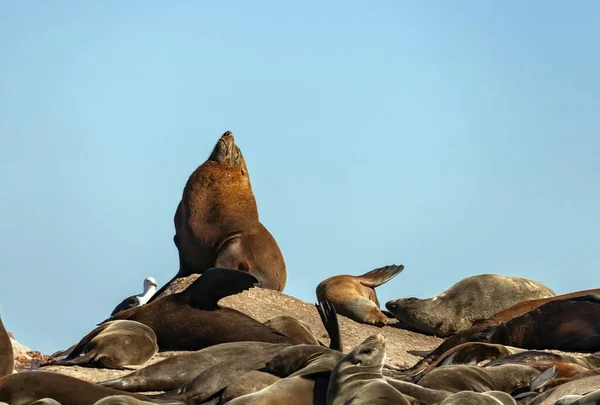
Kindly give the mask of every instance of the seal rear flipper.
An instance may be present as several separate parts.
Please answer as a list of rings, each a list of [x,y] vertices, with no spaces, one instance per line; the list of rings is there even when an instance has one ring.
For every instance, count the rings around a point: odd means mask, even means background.
[[[356,277],[362,285],[373,288],[377,287],[387,282],[393,278],[398,274],[403,271],[404,267],[403,265],[389,265],[379,268],[375,269],[364,274]]]
[[[343,352],[343,344],[338,321],[337,314],[333,305],[330,301],[325,300],[315,304],[323,324],[330,337],[330,343],[329,348],[338,351]]]
[[[538,391],[542,388],[547,384],[559,374],[559,372],[554,364],[553,366],[547,369],[535,377],[531,382],[529,386],[532,391]]]
[[[431,354],[432,352],[432,350],[427,351],[413,350],[408,350],[407,353],[411,354],[411,355],[424,358]]]
[[[94,358],[96,354],[94,351],[92,351],[80,356],[73,358],[68,357],[64,359],[56,360],[51,360],[44,364],[44,366],[48,365],[71,366],[83,366],[89,364],[94,361]]]
[[[217,303],[222,298],[240,293],[253,287],[258,284],[258,280],[250,273],[243,271],[225,268],[212,268],[207,270],[195,281],[188,288],[190,294],[189,303],[190,305],[200,309],[205,309],[209,310],[218,308]]]

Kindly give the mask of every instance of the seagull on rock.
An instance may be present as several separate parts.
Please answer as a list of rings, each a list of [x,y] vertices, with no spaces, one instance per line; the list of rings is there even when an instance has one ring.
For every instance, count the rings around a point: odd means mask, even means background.
[[[142,294],[131,296],[125,299],[115,308],[111,314],[112,317],[119,312],[142,305],[146,304],[152,296],[156,293],[156,289],[158,285],[153,277],[147,277],[144,281],[144,290]]]

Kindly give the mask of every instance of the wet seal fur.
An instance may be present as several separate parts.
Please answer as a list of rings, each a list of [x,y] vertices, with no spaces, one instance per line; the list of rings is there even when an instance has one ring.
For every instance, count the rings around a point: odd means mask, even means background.
[[[537,369],[524,365],[508,364],[500,366],[485,368],[476,366],[462,365],[446,366],[434,369],[419,380],[418,385],[431,389],[440,390],[453,393],[466,390],[479,392],[496,391],[510,392],[520,387],[529,385],[532,380],[541,373]]]
[[[508,394],[501,391],[493,391],[480,393],[468,391],[464,391],[453,394],[438,404],[440,405],[515,405],[518,403]]]
[[[12,374],[14,369],[14,353],[12,343],[0,316],[0,378]]]
[[[600,375],[596,376],[593,376],[572,381],[558,386],[535,397],[528,405],[553,405],[562,398],[568,395],[584,395],[597,390],[600,385]],[[586,402],[585,405],[589,405]]]
[[[385,326],[388,322],[388,317],[382,313],[376,293],[375,288],[389,281],[404,269],[403,265],[390,265],[370,271],[360,276],[340,275],[331,277],[321,282],[316,289],[316,294],[319,301],[327,300],[333,304],[337,313],[348,317],[356,322],[378,326]]]
[[[98,368],[121,369],[127,365],[138,365],[143,364],[151,358],[158,350],[157,339],[153,330],[142,323],[128,320],[117,320],[105,323],[97,327],[87,335],[71,350],[69,355],[63,358],[54,358],[43,365],[78,366],[90,366]]]
[[[108,320],[124,319],[133,320],[147,325],[155,332],[160,351],[173,350],[199,350],[209,346],[227,342],[254,341],[295,344],[300,342],[268,327],[237,310],[218,306],[218,302],[221,298],[242,292],[254,286],[258,282],[253,275],[244,271],[222,268],[208,269],[184,291],[162,297],[148,304],[120,312]]]
[[[241,362],[246,358],[261,360],[266,363],[277,353],[290,345],[259,342],[230,342],[212,346],[195,352],[175,355],[135,371],[119,378],[98,383],[100,385],[124,391],[136,392],[153,391],[171,391],[180,389],[201,374],[216,365]]]
[[[46,398],[51,398],[63,404],[74,405],[90,405],[103,398],[113,395],[124,395],[121,391],[99,386],[73,377],[56,373],[39,371],[28,371],[10,375],[0,379],[0,401],[6,402],[12,405],[26,405],[32,402]],[[151,401],[145,396],[138,394],[126,394],[141,400],[160,403],[175,403],[172,401]]]
[[[498,325],[492,325],[473,337],[478,340],[529,349],[550,349],[579,352],[595,352],[600,350],[600,294],[591,294],[583,296],[549,302],[519,317]]]
[[[493,274],[484,274],[466,278],[458,282],[448,289],[435,297],[426,299],[408,298],[393,300],[386,303],[386,307],[400,322],[417,331],[441,337],[446,337],[469,328],[475,323],[488,318],[496,313],[520,302],[536,298],[555,296],[554,292],[542,284],[538,282],[522,278],[501,276]]]
[[[191,174],[186,184],[174,217],[175,232],[174,241],[179,253],[180,267],[175,277],[161,288],[148,302],[153,302],[175,279],[201,273],[210,268],[219,267],[244,270],[255,276],[264,288],[283,291],[286,283],[286,268],[283,256],[274,238],[259,220],[258,209],[251,185],[245,160],[230,131],[226,131],[219,139],[208,159]]]
[[[489,326],[503,323],[509,321],[514,318],[521,316],[537,308],[546,303],[559,300],[591,294],[596,294],[600,293],[600,289],[593,289],[574,292],[552,297],[525,301],[521,302],[495,314],[489,318],[472,326],[472,327],[448,338],[434,350],[410,368],[402,371],[404,377],[416,376],[446,352],[456,346],[477,339],[473,337],[483,331]]]
[[[389,404],[409,404],[406,398],[398,391],[386,382],[381,372],[385,359],[386,354],[385,347],[386,339],[383,334],[371,335],[340,360],[332,371],[327,392],[327,405]]]

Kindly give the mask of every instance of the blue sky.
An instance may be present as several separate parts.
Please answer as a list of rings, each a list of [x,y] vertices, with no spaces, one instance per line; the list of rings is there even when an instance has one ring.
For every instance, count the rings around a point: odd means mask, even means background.
[[[207,158],[219,135],[231,129],[246,158],[262,221],[277,239],[289,267],[286,293],[313,303],[317,283],[334,274],[360,274],[385,264],[404,263],[405,271],[377,291],[381,302],[407,296],[425,297],[437,294],[466,276],[487,273],[526,277],[541,281],[559,293],[597,287],[600,190],[600,98],[599,2],[561,2],[387,1],[371,2],[179,2],[166,6],[164,2],[4,2],[0,3],[0,160],[2,167],[0,194],[0,312],[7,328],[32,349],[48,353],[72,345],[106,317],[123,298],[141,291],[143,277],[154,276],[161,285],[175,274],[179,263],[173,242],[173,215],[188,175]]]

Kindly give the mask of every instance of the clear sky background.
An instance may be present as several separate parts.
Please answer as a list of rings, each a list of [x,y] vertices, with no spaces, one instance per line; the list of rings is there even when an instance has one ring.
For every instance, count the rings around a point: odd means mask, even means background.
[[[281,247],[289,271],[285,293],[313,303],[318,282],[337,274],[360,274],[385,264],[405,264],[405,271],[377,290],[382,306],[391,298],[434,296],[466,276],[487,273],[526,277],[543,282],[558,293],[598,287],[600,208],[600,3],[592,1],[565,2],[549,1],[425,1],[181,2],[138,1],[60,2],[0,2],[0,313],[8,330],[32,349],[49,353],[75,343],[107,316],[124,297],[141,292],[143,278],[153,275],[161,285],[176,273],[179,263],[173,241],[173,215],[189,175],[208,155],[224,130],[233,131],[247,161],[261,219]]]

